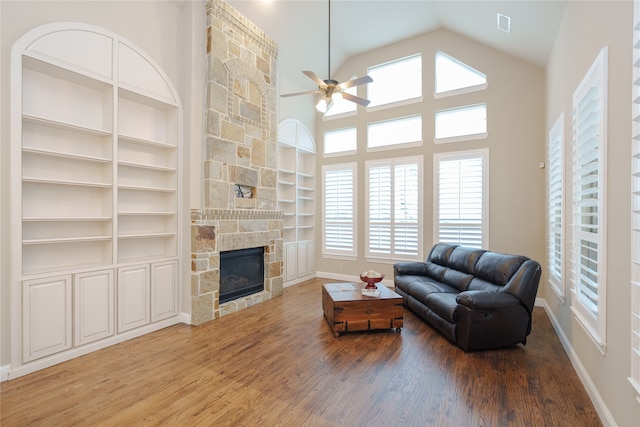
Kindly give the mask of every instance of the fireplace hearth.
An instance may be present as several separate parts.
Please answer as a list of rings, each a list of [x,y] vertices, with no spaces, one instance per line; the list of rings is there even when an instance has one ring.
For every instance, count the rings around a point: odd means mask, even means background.
[[[252,294],[260,292],[264,290],[264,247],[252,248],[221,252],[220,257],[220,289],[219,302],[223,303]]]

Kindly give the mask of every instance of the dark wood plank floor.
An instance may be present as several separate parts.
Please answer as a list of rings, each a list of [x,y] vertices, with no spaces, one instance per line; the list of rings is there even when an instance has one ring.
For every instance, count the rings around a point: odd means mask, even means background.
[[[560,344],[543,309],[535,308],[533,331],[526,345],[504,350],[463,353],[405,308],[404,330],[399,334],[392,330],[355,332],[335,338],[324,320],[321,307],[321,284],[330,280],[316,279],[285,289],[285,295],[197,327],[178,325],[1,384],[1,426],[136,426],[140,425],[205,426],[601,426],[596,412]]]

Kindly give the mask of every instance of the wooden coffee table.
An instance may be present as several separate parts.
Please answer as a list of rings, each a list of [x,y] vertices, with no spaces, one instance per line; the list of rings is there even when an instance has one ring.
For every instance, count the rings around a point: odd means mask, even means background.
[[[362,289],[367,285],[363,283],[325,283],[322,289],[322,303],[324,315],[333,333],[337,337],[343,332],[382,329],[395,328],[399,333],[403,325],[403,298],[380,283],[376,284],[380,295],[376,297],[363,296]]]

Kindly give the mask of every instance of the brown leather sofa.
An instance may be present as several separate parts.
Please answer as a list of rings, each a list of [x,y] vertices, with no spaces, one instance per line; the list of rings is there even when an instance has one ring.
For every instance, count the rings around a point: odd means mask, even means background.
[[[532,313],[541,274],[540,264],[524,256],[510,255],[438,242],[431,250],[425,262],[402,262],[394,264],[394,279],[396,292],[403,296],[404,305],[428,322],[450,340],[466,351],[512,346],[520,343],[525,344],[531,329]]]

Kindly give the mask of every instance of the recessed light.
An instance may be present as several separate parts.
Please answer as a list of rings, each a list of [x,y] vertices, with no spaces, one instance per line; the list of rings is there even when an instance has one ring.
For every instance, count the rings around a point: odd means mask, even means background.
[[[511,19],[509,16],[499,13],[497,15],[497,29],[507,33],[510,33],[510,23]]]

